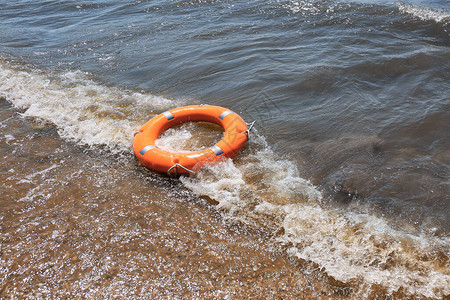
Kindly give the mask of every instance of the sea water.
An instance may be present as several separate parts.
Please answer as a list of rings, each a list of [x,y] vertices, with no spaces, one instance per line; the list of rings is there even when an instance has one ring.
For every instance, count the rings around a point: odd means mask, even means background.
[[[254,298],[365,298],[440,299],[450,296],[450,201],[449,197],[450,129],[450,6],[447,0],[367,1],[326,0],[322,1],[44,1],[6,1],[0,4],[0,131],[0,298],[89,298],[98,297],[194,299],[217,298],[229,299]],[[256,121],[251,136],[251,149],[247,145],[236,158],[201,170],[197,174],[176,179],[145,170],[133,156],[131,146],[134,132],[154,115],[179,106],[203,103],[224,106],[240,114],[248,122]],[[207,148],[222,138],[222,129],[204,123],[186,124],[166,131],[156,143],[169,151],[186,151]]]

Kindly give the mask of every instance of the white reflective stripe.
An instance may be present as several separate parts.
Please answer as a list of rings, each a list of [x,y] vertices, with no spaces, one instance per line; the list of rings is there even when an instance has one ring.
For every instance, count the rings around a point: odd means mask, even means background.
[[[162,113],[167,119],[167,120],[171,120],[171,119],[175,118],[172,113],[168,112],[170,111],[166,111]]]
[[[233,111],[229,110],[223,112],[219,115],[219,119],[223,120],[226,116],[232,113],[234,113]]]
[[[142,155],[143,155],[148,151],[152,149],[157,148],[155,145],[147,145],[149,146],[145,146],[142,150],[141,149],[139,153]]]
[[[210,149],[217,155],[215,156],[219,156],[223,154],[224,153],[222,149],[216,145],[212,146]]]

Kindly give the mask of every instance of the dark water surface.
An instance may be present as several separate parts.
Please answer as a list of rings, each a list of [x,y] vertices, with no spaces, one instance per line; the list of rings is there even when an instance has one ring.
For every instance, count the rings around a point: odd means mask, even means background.
[[[0,3],[0,101],[1,107],[0,164],[0,298],[49,297],[237,298],[405,298],[444,298],[450,295],[450,196],[449,175],[450,153],[450,3],[444,0],[424,1],[277,1],[84,1],[13,1]],[[134,159],[131,148],[133,132],[154,115],[178,106],[201,103],[221,105],[239,113],[248,122],[256,120],[256,130],[252,134],[252,151],[246,146],[239,156],[191,176],[173,179],[145,170]],[[189,124],[170,130],[158,140],[160,147],[173,150],[207,147],[221,138],[222,130],[203,124]]]

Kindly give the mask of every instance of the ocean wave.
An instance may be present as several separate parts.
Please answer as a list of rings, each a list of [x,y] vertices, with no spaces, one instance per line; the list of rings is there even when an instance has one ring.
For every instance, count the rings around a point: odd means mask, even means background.
[[[37,118],[54,124],[62,138],[86,145],[104,145],[113,151],[127,151],[130,147],[133,133],[148,116],[159,113],[171,105],[177,105],[175,101],[141,92],[132,91],[114,87],[107,87],[91,79],[88,74],[80,71],[71,71],[59,74],[44,73],[23,65],[16,65],[0,60],[0,95],[22,110],[24,116]]]
[[[433,21],[437,23],[446,24],[450,24],[450,11],[445,10],[441,9],[436,9],[425,7],[410,4],[402,3],[397,3],[397,6],[400,12],[411,15],[418,18],[423,21]]]
[[[253,226],[263,227],[274,232],[276,236],[273,242],[283,246],[288,254],[306,262],[311,271],[316,268],[338,281],[358,287],[356,293],[362,297],[367,297],[376,289],[384,289],[386,293],[392,295],[400,291],[407,295],[434,298],[440,298],[450,293],[450,274],[448,270],[449,239],[425,235],[415,235],[393,228],[386,220],[367,214],[327,208],[318,189],[311,183],[300,176],[295,164],[279,157],[267,146],[262,137],[257,137],[254,143],[259,144],[259,149],[253,154],[249,154],[239,162],[228,160],[218,165],[202,169],[195,176],[181,178],[182,183],[198,196],[210,198],[217,202],[217,208],[225,212],[225,216],[233,222],[237,221]]]

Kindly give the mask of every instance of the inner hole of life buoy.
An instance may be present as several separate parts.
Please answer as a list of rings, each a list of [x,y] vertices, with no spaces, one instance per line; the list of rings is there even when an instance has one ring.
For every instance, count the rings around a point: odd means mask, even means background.
[[[220,126],[216,124],[208,122],[187,122],[176,126],[175,126],[163,132],[155,142],[156,146],[166,151],[173,152],[187,152],[200,151],[209,148],[219,142],[223,137],[224,133],[224,129]]]

